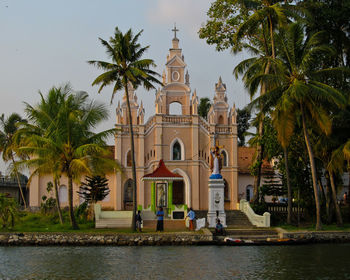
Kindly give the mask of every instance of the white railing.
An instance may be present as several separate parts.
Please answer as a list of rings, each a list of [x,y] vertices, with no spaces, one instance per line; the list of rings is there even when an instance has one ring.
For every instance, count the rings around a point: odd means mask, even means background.
[[[245,213],[249,220],[252,224],[258,227],[270,227],[270,218],[271,214],[267,212],[266,212],[262,215],[257,215],[254,211],[250,206],[249,202],[244,199],[241,199],[240,202],[240,210]]]

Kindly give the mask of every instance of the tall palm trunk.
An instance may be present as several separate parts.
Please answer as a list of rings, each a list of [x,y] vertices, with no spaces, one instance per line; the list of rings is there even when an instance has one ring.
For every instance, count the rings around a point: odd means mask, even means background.
[[[256,160],[257,164],[257,171],[254,178],[253,195],[253,202],[258,204],[259,200],[259,190],[261,179],[262,167],[264,151],[264,147],[263,144],[258,142],[257,149],[257,156]],[[261,114],[259,122],[258,133],[260,140],[263,136],[264,132],[264,115],[261,108],[260,112]],[[265,82],[262,82],[260,92],[260,96],[264,95],[265,94],[267,90],[267,86]],[[268,61],[268,62],[265,69],[264,74],[268,74],[270,70],[270,61]]]
[[[336,212],[337,224],[338,226],[342,226],[343,224],[342,216],[340,210],[339,204],[337,203],[336,190],[334,179],[334,173],[330,171],[329,170],[329,175],[331,186],[332,192],[332,196]]]
[[[284,152],[285,166],[286,173],[287,189],[288,204],[287,205],[287,223],[290,224],[291,224],[292,208],[292,202],[293,204],[292,197],[292,192],[290,183],[290,179],[288,163],[288,155],[287,148],[283,148]]]
[[[262,166],[264,150],[263,144],[259,143],[258,142],[257,151],[257,156],[256,160],[257,164],[257,170],[254,178],[253,197],[253,201],[254,203],[258,203],[259,201],[259,189],[261,180]],[[262,138],[264,133],[263,120],[260,120],[259,122],[258,133],[259,137]]]
[[[132,230],[136,232],[136,222],[135,217],[137,209],[137,198],[136,171],[135,159],[134,144],[134,137],[132,125],[132,118],[130,106],[129,99],[127,84],[126,82],[125,85],[125,92],[127,100],[127,104],[129,121],[130,140],[131,146],[132,166],[133,189],[133,204],[132,225]]]
[[[327,220],[327,224],[330,224],[332,221],[332,216],[331,201],[332,203],[331,196],[331,190],[329,186],[330,184],[329,179],[327,179],[326,182],[326,200],[326,210]]]
[[[27,204],[23,193],[22,187],[21,187],[19,175],[17,169],[15,165],[15,163],[13,155],[11,153],[11,158],[14,168],[14,169],[16,176],[18,185],[20,192],[21,197],[23,201],[25,209],[27,208]]]
[[[306,144],[309,157],[310,165],[312,176],[312,180],[315,199],[316,209],[316,230],[321,230],[322,228],[321,213],[321,208],[320,201],[319,192],[317,184],[316,168],[312,149],[306,125],[305,114],[304,109],[302,103],[300,103],[301,114],[302,118],[303,129],[305,141]]]
[[[275,45],[274,40],[273,29],[273,25],[272,20],[270,15],[268,16],[269,24],[270,37],[271,41],[271,47],[272,55],[271,55],[274,60],[275,58]]]
[[[72,228],[75,229],[79,229],[79,227],[77,223],[74,215],[73,200],[73,184],[72,175],[68,173],[67,175],[68,179],[68,192],[69,210],[69,214]]]
[[[57,179],[54,179],[54,185],[56,200],[56,205],[59,217],[60,223],[62,226],[63,222],[62,212],[61,210],[58,191],[58,186],[59,184]]]

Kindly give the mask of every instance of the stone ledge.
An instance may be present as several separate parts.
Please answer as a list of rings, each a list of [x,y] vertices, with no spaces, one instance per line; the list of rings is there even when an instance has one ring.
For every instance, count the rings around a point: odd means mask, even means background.
[[[156,234],[81,234],[49,233],[0,233],[0,246],[25,245],[52,246],[50,245],[72,245],[77,246],[100,245],[116,245],[114,246],[137,245],[201,245],[212,241],[212,235],[188,233],[180,233],[176,234],[172,233]]]
[[[136,246],[143,245],[147,246],[162,245],[253,245],[274,245],[310,243],[341,242],[350,242],[350,232],[340,232],[336,231],[320,232],[290,232],[280,231],[280,238],[268,238],[255,241],[251,243],[244,243],[244,240],[240,243],[234,244],[224,241],[224,238],[214,238],[211,232],[207,229],[203,229],[203,234],[191,233],[192,232],[166,233],[159,234],[155,233],[129,234],[123,234],[119,233],[113,234],[106,234],[92,233],[88,234],[82,233],[0,233],[0,246],[57,246],[61,245],[70,246],[110,245],[113,246]]]

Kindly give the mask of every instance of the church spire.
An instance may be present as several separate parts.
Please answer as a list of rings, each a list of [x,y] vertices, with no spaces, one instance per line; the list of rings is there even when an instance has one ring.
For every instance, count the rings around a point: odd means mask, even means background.
[[[174,32],[174,36],[173,40],[176,39],[178,40],[177,35],[176,37],[176,32],[180,30],[176,28],[176,23],[174,23],[174,29],[171,30]]]
[[[172,48],[175,49],[179,49],[179,40],[176,35],[177,31],[178,31],[180,30],[176,28],[176,23],[174,23],[174,29],[171,30],[174,32],[174,38],[172,40]]]

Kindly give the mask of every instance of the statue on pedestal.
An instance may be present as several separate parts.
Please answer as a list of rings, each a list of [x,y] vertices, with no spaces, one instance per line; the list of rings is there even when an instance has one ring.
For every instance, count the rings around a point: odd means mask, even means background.
[[[210,179],[222,179],[221,171],[222,165],[221,159],[219,151],[219,146],[214,146],[216,147],[212,147],[210,152],[211,154],[211,159],[210,166],[212,173],[209,178]]]

